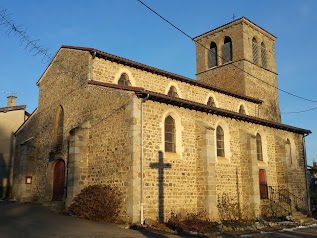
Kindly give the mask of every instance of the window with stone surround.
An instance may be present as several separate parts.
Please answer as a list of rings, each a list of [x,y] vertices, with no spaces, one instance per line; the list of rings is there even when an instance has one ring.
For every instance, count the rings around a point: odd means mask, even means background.
[[[217,46],[215,42],[211,42],[210,47],[210,49],[208,51],[208,68],[210,68],[214,67],[218,65],[217,58]]]
[[[242,114],[246,114],[246,113],[245,109],[243,105],[240,105],[239,109],[239,113]]]
[[[177,97],[178,99],[179,96],[175,87],[173,86],[171,86],[169,90],[167,95],[173,97]]]
[[[259,133],[257,133],[256,136],[256,144],[257,160],[259,161],[263,161],[262,145],[262,141],[261,137]]]
[[[58,108],[57,115],[55,129],[55,133],[56,149],[60,150],[62,147],[63,143],[63,139],[64,121],[64,112],[62,106],[61,106]]]
[[[256,38],[255,40],[255,36],[252,40],[252,52],[253,62],[254,64],[258,64],[258,44]]]
[[[207,106],[213,107],[217,107],[216,106],[214,99],[211,97],[209,97],[207,102]]]
[[[165,135],[165,152],[176,152],[176,148],[175,127],[175,121],[173,117],[169,115],[170,116],[167,116],[164,123]]]
[[[290,161],[290,164],[293,164],[292,157],[292,148],[290,140],[287,138],[287,142],[286,142],[288,146],[287,151],[288,156]]]
[[[218,126],[216,130],[216,136],[217,152],[217,156],[221,157],[225,157],[224,139],[224,132],[221,126]]]
[[[266,68],[267,66],[266,52],[266,48],[264,42],[262,42],[261,45],[261,59],[262,67]]]
[[[127,74],[123,73],[120,77],[120,79],[118,81],[118,85],[131,86],[131,83]]]
[[[224,64],[232,61],[233,56],[232,51],[232,41],[230,37],[226,36],[224,40],[224,44],[222,46],[222,64]]]

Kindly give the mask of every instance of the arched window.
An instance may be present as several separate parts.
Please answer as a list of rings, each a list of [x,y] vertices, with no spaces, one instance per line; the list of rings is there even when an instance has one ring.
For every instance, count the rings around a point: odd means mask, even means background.
[[[217,60],[217,46],[215,42],[211,42],[209,51],[208,52],[208,68],[211,68],[218,65]]]
[[[258,64],[258,44],[255,38],[253,38],[252,41],[252,50],[253,62],[254,64]]]
[[[165,151],[168,152],[176,152],[176,148],[175,143],[176,145],[175,130],[175,121],[172,116],[167,116],[164,123],[165,135]]]
[[[129,78],[127,74],[123,73],[120,77],[120,79],[118,81],[118,85],[131,86],[131,84]]]
[[[245,109],[243,105],[240,105],[239,109],[239,113],[242,114],[246,114]]]
[[[168,96],[175,97],[179,98],[177,97],[179,97],[176,89],[174,86],[171,86],[168,93]]]
[[[224,64],[228,62],[231,62],[232,60],[232,42],[230,37],[226,36],[224,40],[224,44],[222,46],[222,64]]]
[[[224,141],[224,132],[221,126],[218,126],[216,130],[216,135],[217,151],[217,156],[223,157],[225,156]]]
[[[262,142],[261,137],[259,133],[257,133],[256,136],[256,144],[257,160],[259,161],[263,161],[262,145]]]
[[[216,106],[214,99],[211,97],[210,96],[207,102],[207,106],[213,107],[217,107]]]
[[[262,41],[261,46],[261,59],[262,67],[266,68],[267,67],[266,54],[266,48],[264,43]]]
[[[61,149],[63,144],[63,139],[64,121],[64,112],[62,107],[60,106],[58,110],[58,113],[56,123],[56,143],[57,149]]]

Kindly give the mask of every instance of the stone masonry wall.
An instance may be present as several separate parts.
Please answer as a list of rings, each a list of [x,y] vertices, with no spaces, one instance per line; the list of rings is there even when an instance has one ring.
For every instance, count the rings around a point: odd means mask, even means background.
[[[133,105],[133,98],[131,93],[115,89],[104,88],[86,84],[89,77],[89,60],[92,56],[86,52],[63,49],[58,53],[54,63],[48,69],[39,83],[40,91],[39,107],[19,132],[17,136],[16,173],[15,186],[15,196],[22,200],[29,200],[50,201],[52,197],[52,186],[51,181],[55,158],[50,158],[50,154],[55,148],[55,133],[57,108],[61,105],[64,111],[64,142],[58,158],[63,159],[67,165],[67,141],[71,139],[71,143],[69,152],[72,159],[69,164],[69,177],[66,178],[68,187],[68,206],[73,197],[84,187],[93,184],[110,184],[118,186],[123,193],[123,200],[127,201],[132,197],[133,167],[133,135],[131,131],[136,119],[131,117],[136,109]],[[133,211],[135,204],[124,203],[122,209],[122,220],[132,220]],[[25,176],[32,176],[33,182],[29,185],[24,185]],[[34,137],[23,146],[19,146],[24,140]],[[85,167],[78,167],[81,161],[86,161]],[[84,135],[80,130],[86,130]],[[73,135],[68,134],[73,131]]]
[[[159,186],[164,186],[164,208],[165,220],[169,217],[171,211],[184,214],[205,209],[204,201],[207,190],[206,176],[212,176],[215,182],[215,195],[218,200],[224,193],[235,201],[239,201],[241,210],[245,216],[259,215],[259,207],[250,207],[250,203],[260,206],[259,193],[253,192],[259,186],[258,169],[265,169],[268,186],[286,186],[294,191],[299,196],[305,197],[305,193],[292,189],[298,185],[297,181],[283,181],[277,178],[288,169],[280,165],[281,156],[277,151],[275,134],[278,134],[285,142],[288,137],[296,138],[295,134],[262,126],[206,114],[182,108],[172,107],[165,104],[149,101],[145,101],[145,126],[144,130],[145,138],[144,144],[145,150],[145,216],[155,219],[159,216],[157,206],[152,204],[160,204]],[[204,124],[211,128],[216,128],[220,121],[227,126],[229,134],[228,142],[230,151],[226,151],[227,156],[223,158],[216,156],[216,150],[214,145],[209,158],[214,161],[214,173],[210,174],[205,170],[202,151],[206,145],[203,141],[203,130],[199,124]],[[180,130],[179,137],[175,140],[180,140],[183,149],[176,153],[165,153],[163,143],[162,145],[164,118],[168,115],[176,117],[176,131]],[[164,164],[170,164],[170,167],[165,168],[163,182],[158,181],[158,168],[153,168],[153,164],[158,163],[159,151],[163,151]],[[256,161],[255,134],[261,132],[263,147],[264,161]],[[305,174],[294,169],[294,173],[301,181],[305,180]],[[246,135],[252,139],[243,146],[242,138]],[[213,218],[217,217],[217,212],[213,211]],[[304,183],[302,183],[302,191],[305,190]],[[299,161],[304,159],[300,156]],[[252,158],[255,162],[250,161]]]
[[[40,86],[38,107],[26,123],[19,131],[17,135],[16,150],[15,173],[19,177],[19,182],[15,182],[16,185],[24,183],[24,176],[32,176],[32,184],[27,185],[29,193],[22,195],[27,199],[34,197],[40,200],[45,200],[44,196],[51,196],[45,193],[46,188],[46,177],[51,174],[47,170],[49,164],[49,155],[56,145],[54,141],[56,118],[57,111],[60,105],[63,107],[65,120],[64,123],[64,142],[61,151],[65,161],[67,153],[67,136],[70,129],[80,124],[86,120],[87,116],[82,105],[74,103],[74,98],[81,98],[82,91],[84,88],[84,83],[88,76],[88,52],[66,50],[62,49],[48,68],[42,77],[38,84]],[[15,194],[22,194],[18,186],[15,186]],[[20,144],[29,139],[31,139],[24,145],[20,147]],[[23,150],[28,152],[23,155]],[[82,110],[77,110],[82,107]]]
[[[223,94],[186,83],[163,76],[147,72],[127,66],[124,66],[120,64],[99,58],[95,58],[93,64],[93,73],[94,71],[93,79],[97,81],[117,84],[122,73],[126,73],[128,76],[133,86],[142,87],[148,90],[164,94],[167,94],[168,90],[172,85],[176,87],[179,97],[188,100],[204,104],[207,104],[209,96],[212,96],[215,101],[217,107],[233,111],[238,112],[240,104],[243,104],[248,115],[254,116],[258,116],[258,105],[254,103]]]

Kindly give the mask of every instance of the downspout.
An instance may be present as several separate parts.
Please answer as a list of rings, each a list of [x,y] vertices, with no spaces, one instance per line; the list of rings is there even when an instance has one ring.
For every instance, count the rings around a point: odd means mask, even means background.
[[[305,174],[306,184],[307,198],[308,210],[308,214],[311,215],[311,211],[310,196],[309,186],[307,172],[307,163],[306,152],[305,137],[309,135],[310,134],[305,134],[307,135],[303,135],[303,148],[304,164]]]
[[[149,98],[149,94],[147,94],[145,98],[141,98],[141,142],[140,152],[141,168],[141,186],[140,211],[140,224],[143,225],[144,223],[144,187],[143,174],[144,166],[143,162],[144,158],[144,128],[143,130],[144,124],[143,107],[143,103]]]

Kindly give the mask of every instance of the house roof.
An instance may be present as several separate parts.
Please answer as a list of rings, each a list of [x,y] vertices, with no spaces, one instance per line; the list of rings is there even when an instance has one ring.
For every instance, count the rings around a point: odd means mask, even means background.
[[[146,71],[152,73],[164,76],[183,82],[196,86],[204,88],[211,90],[228,95],[233,97],[252,102],[257,104],[261,104],[263,101],[255,98],[241,95],[213,86],[204,83],[176,74],[163,70],[150,66],[140,63],[124,58],[111,54],[92,48],[81,47],[75,46],[67,46],[63,45],[61,48],[73,49],[78,50],[88,51],[92,53],[93,55],[95,51],[96,52],[96,56],[112,61],[132,67]]]
[[[0,112],[6,112],[4,113],[11,111],[20,110],[24,110],[26,109],[26,105],[22,105],[18,106],[4,107],[0,108]]]
[[[241,22],[247,22],[257,27],[273,38],[276,39],[276,37],[272,34],[263,28],[253,22],[244,16],[236,20],[230,22],[218,27],[206,32],[195,37],[192,39],[196,40],[201,37],[206,35],[212,32],[218,31],[222,29],[223,28],[227,28],[228,26],[237,24]]]
[[[214,107],[207,106],[207,105],[187,100],[179,98],[172,97],[162,94],[150,91],[143,88],[138,87],[126,86],[117,85],[117,84],[106,83],[95,81],[89,81],[88,83],[91,85],[101,86],[113,88],[123,90],[134,92],[137,96],[143,98],[147,97],[150,100],[168,104],[189,109],[191,110],[195,110],[229,118],[247,122],[261,125],[269,127],[288,131],[300,134],[309,134],[312,132],[309,130],[295,127],[276,122],[254,117],[223,109]]]

